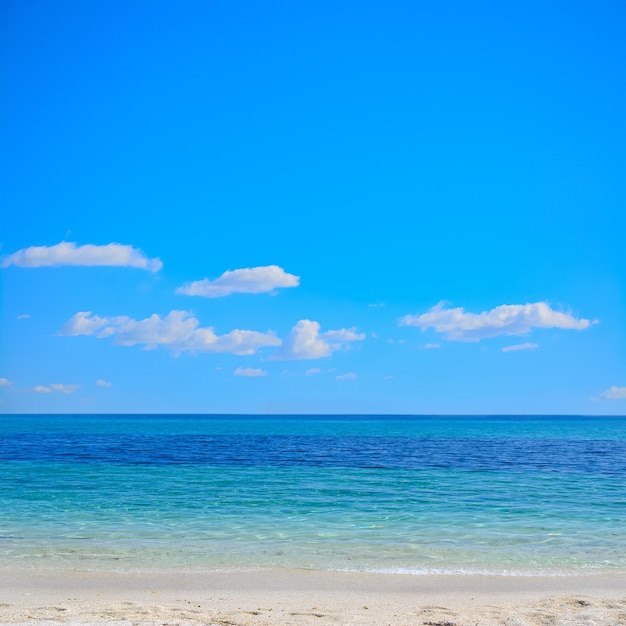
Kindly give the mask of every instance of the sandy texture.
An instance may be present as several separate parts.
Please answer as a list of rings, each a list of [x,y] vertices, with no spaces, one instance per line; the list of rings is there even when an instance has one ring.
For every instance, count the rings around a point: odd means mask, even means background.
[[[601,575],[561,577],[508,577],[472,575],[418,576],[305,571],[206,572],[200,573],[184,572],[119,574],[73,571],[61,572],[1,570],[0,575],[0,624],[57,624],[232,625],[329,624],[449,626],[601,625],[610,626],[626,625],[626,582],[616,577]]]

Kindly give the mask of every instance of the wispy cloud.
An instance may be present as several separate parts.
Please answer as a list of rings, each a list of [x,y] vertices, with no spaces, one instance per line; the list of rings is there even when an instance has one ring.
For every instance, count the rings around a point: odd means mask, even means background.
[[[273,332],[269,331],[265,333],[248,330],[234,330],[224,335],[218,336],[211,327],[201,327],[198,319],[188,312],[175,310],[163,317],[154,314],[144,320],[136,320],[125,316],[111,317],[100,317],[89,312],[78,312],[64,325],[59,334],[67,336],[92,335],[99,338],[112,337],[116,344],[126,346],[143,345],[145,349],[154,349],[161,346],[174,352],[223,352],[244,355],[254,354],[259,348],[280,346],[282,342]]]
[[[105,387],[107,388],[112,386],[112,383],[103,379],[97,379],[95,384],[100,387]]]
[[[299,277],[288,273],[281,267],[274,265],[239,269],[224,272],[221,276],[214,280],[205,279],[189,283],[176,289],[176,293],[186,295],[213,298],[223,297],[236,293],[254,294],[271,292],[278,288],[284,288],[295,287],[299,285]]]
[[[305,371],[305,375],[308,376],[320,374],[322,373],[322,370],[319,368],[310,368]]]
[[[73,384],[65,385],[67,384],[51,384],[46,386],[42,385],[36,385],[32,390],[37,393],[47,393],[57,392],[65,394],[70,394],[75,392],[79,387],[79,385]]]
[[[268,372],[263,370],[259,368],[251,368],[237,367],[233,373],[235,376],[252,377],[263,377],[268,375]]]
[[[426,313],[419,315],[406,315],[400,321],[400,326],[415,326],[425,330],[432,327],[438,333],[445,334],[448,340],[473,342],[502,335],[520,335],[528,333],[534,328],[553,328],[582,330],[597,322],[584,319],[577,319],[572,314],[555,311],[545,302],[521,305],[502,305],[478,314],[464,312],[463,308],[446,309],[444,303],[440,303]]]
[[[271,358],[277,360],[317,359],[330,356],[333,352],[347,346],[351,343],[365,339],[365,334],[356,332],[356,328],[333,330],[320,333],[320,325],[317,321],[305,320],[299,320],[285,339],[282,347],[273,354]]]
[[[440,348],[440,344],[438,343],[427,343],[424,345],[424,349],[428,350],[433,349],[438,349]]]
[[[358,376],[354,373],[350,372],[344,374],[335,376],[335,380],[339,381],[348,380],[356,380]]]
[[[600,393],[598,397],[594,397],[593,399],[616,400],[626,400],[626,387],[613,386],[601,393]]]
[[[21,314],[16,317],[17,320],[29,319],[30,317],[30,315],[28,314]]]
[[[3,378],[0,378],[0,386],[7,386],[11,384],[11,382],[9,379],[5,378],[1,377]]]
[[[538,348],[538,344],[534,343],[524,343],[503,347],[501,352],[507,353],[505,352],[517,351],[530,350],[534,350]]]
[[[29,268],[52,266],[121,266],[138,268],[154,272],[160,270],[163,264],[159,258],[147,258],[142,251],[131,246],[114,243],[103,245],[88,244],[80,246],[72,242],[62,242],[52,246],[38,246],[22,249],[4,258],[0,266],[4,268],[12,265],[20,267]]]

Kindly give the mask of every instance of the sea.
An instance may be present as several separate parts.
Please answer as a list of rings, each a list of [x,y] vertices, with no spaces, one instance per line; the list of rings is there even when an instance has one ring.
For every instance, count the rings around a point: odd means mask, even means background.
[[[587,572],[626,574],[626,418],[558,416],[488,416],[480,417],[300,415],[0,415],[0,568],[68,569],[108,571],[215,570],[282,568],[418,574],[449,573],[556,576]]]

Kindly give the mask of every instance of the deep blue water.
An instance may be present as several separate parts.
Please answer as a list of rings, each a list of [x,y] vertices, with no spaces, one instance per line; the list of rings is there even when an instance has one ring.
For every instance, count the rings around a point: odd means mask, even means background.
[[[410,571],[564,571],[626,568],[626,418],[535,417],[456,417],[174,416],[0,416],[0,553],[3,563],[27,563],[31,566],[136,567],[301,567]]]

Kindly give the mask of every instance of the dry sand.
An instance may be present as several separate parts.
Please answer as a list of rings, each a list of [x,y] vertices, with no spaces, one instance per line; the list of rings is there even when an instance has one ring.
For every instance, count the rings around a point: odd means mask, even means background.
[[[422,575],[365,574],[300,570],[207,572],[123,573],[0,570],[0,624],[54,624],[232,625],[329,624],[449,626],[598,625],[609,626],[626,625],[626,582],[614,576],[596,575],[557,577],[531,577],[468,575]]]

